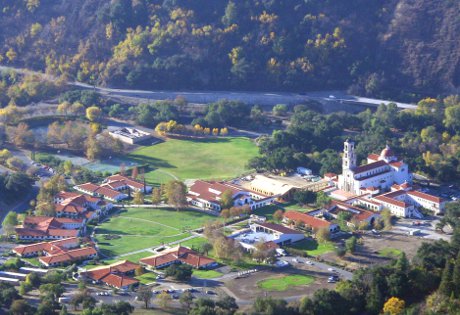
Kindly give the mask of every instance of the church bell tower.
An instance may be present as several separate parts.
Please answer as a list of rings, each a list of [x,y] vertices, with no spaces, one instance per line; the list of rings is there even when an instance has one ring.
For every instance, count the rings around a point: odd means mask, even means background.
[[[343,171],[348,170],[353,170],[356,166],[356,158],[354,146],[356,144],[348,139],[344,142],[344,148],[342,160],[342,169]]]

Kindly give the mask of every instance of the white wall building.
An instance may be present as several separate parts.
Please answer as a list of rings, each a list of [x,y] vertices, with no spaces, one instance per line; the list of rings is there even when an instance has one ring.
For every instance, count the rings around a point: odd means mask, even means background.
[[[354,142],[346,140],[344,144],[344,150],[342,160],[342,173],[338,178],[338,188],[344,191],[358,195],[366,194],[369,192],[368,188],[376,188],[384,191],[389,190],[394,183],[400,184],[412,181],[412,176],[409,172],[407,164],[397,158],[391,149],[387,146],[382,151],[380,155],[372,154],[368,156],[368,163],[361,166],[357,166]]]

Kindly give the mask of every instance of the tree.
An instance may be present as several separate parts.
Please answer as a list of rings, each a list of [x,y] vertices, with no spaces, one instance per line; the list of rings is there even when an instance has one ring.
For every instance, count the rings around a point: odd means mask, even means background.
[[[13,301],[10,308],[10,313],[13,315],[33,315],[36,311],[28,304],[26,300],[22,299],[18,299]]]
[[[94,122],[99,122],[102,117],[102,111],[99,107],[95,106],[91,106],[86,109],[86,116],[89,121]]]
[[[168,198],[168,203],[173,206],[178,210],[186,205],[186,197],[187,189],[184,183],[180,181],[176,180],[174,180],[169,182],[165,185],[165,189],[167,200]]]
[[[166,292],[164,291],[162,292],[156,296],[156,299],[161,308],[163,308],[163,309],[168,307],[172,300],[171,296]]]
[[[454,289],[452,280],[453,276],[453,267],[451,262],[450,259],[447,259],[445,265],[442,275],[441,282],[439,286],[439,292],[445,296],[448,297],[451,295],[455,288]]]
[[[68,315],[68,313],[66,305],[64,304],[61,309],[59,313],[59,315]]]
[[[316,204],[320,207],[322,208],[329,204],[331,200],[331,198],[323,192],[318,192],[316,196]]]
[[[385,303],[383,308],[383,312],[386,314],[393,315],[399,315],[403,313],[405,307],[405,303],[404,300],[402,300],[396,297],[390,297]]]
[[[286,104],[278,104],[274,106],[272,110],[274,115],[279,116],[283,116],[287,114],[288,108]]]
[[[171,264],[165,271],[165,275],[174,279],[178,281],[187,281],[191,279],[192,273],[192,267],[188,265],[182,264],[179,265],[175,264]]]
[[[317,230],[315,234],[316,238],[320,243],[324,243],[330,240],[330,232],[328,227],[322,227]]]
[[[315,202],[316,198],[316,194],[314,192],[307,190],[299,190],[294,192],[293,198],[296,202],[303,205]]]
[[[284,212],[280,209],[278,209],[278,211],[277,209],[273,215],[273,219],[278,222],[281,222],[282,221],[284,216]]]
[[[201,245],[201,252],[205,254],[206,255],[208,255],[210,250],[212,250],[213,247],[211,243],[206,242],[202,244]]]
[[[189,311],[193,303],[193,296],[189,291],[185,291],[180,297],[179,300],[181,304],[186,311]]]
[[[144,204],[144,193],[143,195],[142,191],[136,191],[134,195],[133,202],[135,204]]]
[[[162,198],[161,189],[159,188],[153,188],[152,193],[152,204],[159,204],[161,202]]]
[[[351,237],[345,241],[345,245],[346,249],[349,253],[354,254],[354,253],[356,249],[357,242],[357,238],[354,236]]]
[[[232,190],[227,190],[222,193],[220,202],[221,204],[222,209],[228,209],[232,207],[233,207],[234,203],[233,198],[233,194]]]
[[[383,209],[380,214],[383,220],[383,222],[385,229],[390,229],[392,226],[392,215],[390,210],[388,209]]]
[[[460,251],[459,251],[456,258],[454,267],[453,274],[452,282],[455,292],[455,296],[458,298],[460,295]]]
[[[220,216],[224,218],[226,220],[230,217],[230,213],[229,209],[224,209],[220,212]]]
[[[131,176],[133,179],[137,179],[137,178],[139,174],[137,166],[134,166],[132,170]]]
[[[5,233],[7,236],[11,235],[14,231],[15,226],[18,225],[17,213],[13,211],[9,211],[4,220],[2,224],[3,229],[5,230]]]
[[[41,282],[40,278],[37,273],[33,272],[30,272],[26,277],[25,282],[35,288],[37,288],[39,287]]]
[[[101,157],[102,151],[101,145],[100,144],[97,140],[95,135],[92,134],[88,136],[86,143],[86,157],[90,160],[95,160]]]
[[[64,287],[60,284],[49,283],[45,284],[41,284],[39,288],[40,294],[46,296],[50,297],[53,302],[56,302],[58,299],[65,291]]]
[[[147,286],[141,286],[143,287],[139,288],[137,295],[139,300],[144,302],[145,304],[145,309],[147,309],[150,301],[152,299],[153,295],[152,290]]]

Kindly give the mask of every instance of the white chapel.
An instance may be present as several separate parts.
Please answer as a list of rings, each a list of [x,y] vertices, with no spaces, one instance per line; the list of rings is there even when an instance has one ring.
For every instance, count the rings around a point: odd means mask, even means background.
[[[408,169],[408,165],[401,160],[397,158],[391,149],[388,145],[381,151],[380,155],[376,154],[370,154],[367,159],[367,164],[359,166],[357,165],[354,142],[347,139],[344,143],[344,148],[342,160],[342,174],[338,176],[338,188],[342,190],[359,196],[368,193],[373,190],[382,192],[389,190],[393,184],[412,183],[412,176]]]

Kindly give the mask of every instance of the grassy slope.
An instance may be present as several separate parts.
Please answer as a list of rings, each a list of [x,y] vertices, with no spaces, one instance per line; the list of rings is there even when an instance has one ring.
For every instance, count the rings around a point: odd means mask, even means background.
[[[131,153],[129,157],[143,164],[149,164],[151,168],[159,169],[145,174],[148,182],[156,183],[167,180],[168,177],[158,171],[163,171],[169,173],[181,179],[216,179],[227,178],[239,175],[245,171],[245,166],[250,158],[257,156],[258,152],[257,148],[252,141],[246,138],[222,138],[203,141],[195,141],[171,139],[165,142],[152,146],[142,148]]]
[[[329,242],[325,243],[319,243],[315,240],[307,239],[296,243],[292,245],[290,245],[290,247],[301,250],[305,250],[309,256],[316,256],[324,254],[330,252],[334,250],[334,244]]]

